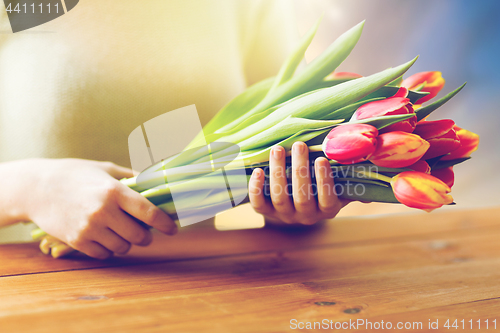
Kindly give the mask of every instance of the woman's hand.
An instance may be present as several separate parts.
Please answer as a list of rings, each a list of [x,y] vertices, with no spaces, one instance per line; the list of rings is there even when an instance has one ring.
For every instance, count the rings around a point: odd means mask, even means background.
[[[132,245],[147,246],[152,242],[152,233],[136,221],[141,221],[171,236],[176,233],[177,227],[173,220],[166,214],[138,193],[119,182],[118,179],[134,176],[132,170],[118,166],[112,163],[75,159],[38,159],[24,161],[23,184],[17,184],[25,190],[25,199],[21,206],[25,216],[37,224],[41,229],[77,250],[95,258],[104,259],[114,254],[126,254]]]
[[[254,209],[265,216],[271,222],[283,222],[289,224],[296,223],[310,225],[324,219],[329,219],[335,217],[342,207],[349,203],[349,200],[339,199],[335,192],[334,182],[329,161],[323,157],[317,158],[315,162],[316,189],[312,186],[309,165],[309,153],[307,145],[302,142],[296,142],[292,148],[292,189],[293,199],[288,194],[289,190],[286,175],[286,152],[281,146],[272,147],[269,160],[270,192],[271,201],[265,198],[263,189],[265,176],[263,170],[255,168],[249,183],[249,199]],[[317,200],[314,194],[317,190]]]

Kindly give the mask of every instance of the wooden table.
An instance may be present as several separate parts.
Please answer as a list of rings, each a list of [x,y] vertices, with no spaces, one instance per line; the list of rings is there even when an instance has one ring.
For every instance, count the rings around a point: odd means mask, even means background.
[[[399,323],[422,323],[422,330],[415,326],[408,331],[428,331],[429,322],[438,322],[441,331],[457,331],[443,327],[447,319],[458,320],[459,331],[477,331],[477,320],[481,319],[481,331],[494,331],[494,319],[500,327],[500,208],[464,211],[456,209],[440,212],[368,218],[340,218],[318,227],[294,230],[263,229],[220,232],[207,227],[184,230],[175,237],[156,236],[155,242],[149,248],[137,248],[128,256],[102,261],[77,256],[69,259],[56,260],[41,254],[35,244],[0,245],[0,332],[125,332],[129,331],[180,332],[275,332],[307,331],[307,323],[321,322],[329,325],[358,320],[370,321],[374,325],[391,322],[393,329]],[[462,318],[467,329],[462,330]]]

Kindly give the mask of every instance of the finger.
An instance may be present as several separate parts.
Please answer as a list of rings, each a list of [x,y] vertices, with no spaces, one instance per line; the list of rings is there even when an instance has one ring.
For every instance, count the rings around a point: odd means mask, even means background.
[[[311,179],[309,169],[309,157],[308,148],[306,144],[302,142],[296,142],[292,147],[292,178],[293,200],[294,206],[297,212],[306,214],[315,212],[317,208],[316,200],[312,194]]]
[[[286,171],[286,164],[285,151],[281,146],[272,147],[270,159],[269,163],[270,167],[270,193],[273,206],[277,212],[286,216],[294,213],[294,208],[288,194]]]
[[[174,235],[177,231],[177,227],[174,221],[165,213],[140,194],[123,185],[123,187],[117,198],[118,204],[122,209],[134,217],[154,228],[168,235]]]
[[[67,255],[75,251],[74,249],[67,245],[63,243],[61,243],[51,248],[51,256],[56,259]]]
[[[270,202],[265,198],[263,189],[265,180],[265,176],[263,170],[257,167],[252,173],[249,183],[249,199],[251,204],[255,211],[259,213],[264,215],[268,215],[272,214],[274,210]]]
[[[49,235],[45,235],[40,243],[40,250],[45,254],[50,254],[54,258],[59,258],[75,251],[75,250],[55,237]]]
[[[101,245],[93,241],[86,241],[88,242],[83,242],[75,246],[75,249],[91,257],[102,260],[111,257],[113,253]]]
[[[110,219],[108,223],[108,227],[117,235],[126,241],[135,245],[142,246],[146,246],[150,244],[152,240],[152,236],[151,232],[142,226],[131,217],[131,216],[120,210],[119,210],[112,216],[116,217],[114,219]]]
[[[108,228],[100,229],[98,236],[96,234],[95,241],[106,248],[112,252],[119,254],[126,254],[130,250],[131,244],[127,241],[115,233],[115,232]]]
[[[321,212],[322,212],[328,216],[333,218],[343,206],[344,203],[337,197],[335,190],[335,186],[330,164],[328,160],[323,157],[318,157],[315,162],[315,169],[317,186],[318,194],[318,206]]]
[[[101,167],[114,178],[117,179],[127,178],[134,177],[134,172],[132,169],[120,166],[117,165],[111,162],[103,162],[102,164],[101,162]]]

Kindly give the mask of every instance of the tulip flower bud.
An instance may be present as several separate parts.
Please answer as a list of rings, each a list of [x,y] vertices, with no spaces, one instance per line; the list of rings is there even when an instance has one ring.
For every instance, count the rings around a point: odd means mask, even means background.
[[[450,160],[460,158],[469,157],[471,153],[477,150],[479,142],[479,135],[469,131],[461,128],[455,125],[454,128],[460,141],[461,146],[457,149],[453,151],[449,154],[444,156],[441,160]]]
[[[323,142],[323,150],[326,156],[342,164],[352,164],[365,161],[370,157],[375,150],[377,143],[376,138],[378,134],[378,130],[373,126],[366,124],[344,124],[336,127],[332,129]]]
[[[426,140],[430,143],[430,147],[422,159],[428,159],[447,154],[459,148],[460,146],[460,141],[454,129],[454,122],[449,119],[442,119],[444,120],[428,121],[422,121],[418,123],[414,131],[414,133]]]
[[[415,113],[409,99],[404,97],[393,97],[395,96],[361,105],[356,112],[352,115],[351,121],[383,116],[407,114]],[[388,126],[380,130],[380,133],[385,133],[393,131],[402,131],[411,133],[415,128],[417,121],[416,114],[412,117]],[[404,87],[402,93],[406,90]]]
[[[420,160],[415,163],[411,165],[410,165],[406,167],[412,170],[422,172],[427,174],[431,174],[431,168],[428,163],[424,160]]]
[[[382,167],[397,168],[410,166],[418,161],[426,152],[429,147],[429,143],[417,135],[399,131],[395,131],[379,135],[377,139],[377,146],[375,151],[369,159],[374,164]]]
[[[454,184],[454,177],[453,166],[450,166],[450,167],[432,170],[431,175],[439,179],[445,183],[445,184],[451,188]]]
[[[407,171],[394,176],[391,181],[391,185],[395,196],[399,202],[409,207],[421,209],[429,212],[444,205],[449,204],[453,202],[453,198],[448,193],[452,190],[446,184],[434,176],[415,171]]]
[[[436,96],[440,90],[444,87],[445,81],[442,77],[441,72],[435,71],[431,71],[427,72],[423,72],[417,73],[409,77],[402,82],[401,86],[409,89],[414,90],[421,87],[420,92],[429,92],[430,94],[423,97],[418,100],[418,104],[422,104]]]

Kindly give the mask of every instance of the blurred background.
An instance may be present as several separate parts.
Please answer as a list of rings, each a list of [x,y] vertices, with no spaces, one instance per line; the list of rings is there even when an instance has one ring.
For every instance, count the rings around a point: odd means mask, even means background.
[[[461,0],[444,0],[440,1],[426,0],[410,1],[388,0],[352,0],[348,1],[326,0],[295,0],[295,7],[299,31],[302,35],[321,14],[325,15],[316,37],[306,55],[308,62],[316,56],[340,34],[361,21],[366,20],[363,33],[355,49],[338,70],[356,72],[363,75],[369,75],[378,71],[401,64],[419,55],[419,59],[409,71],[407,76],[420,71],[441,71],[447,83],[437,98],[443,96],[465,82],[466,86],[457,96],[431,115],[430,119],[452,118],[458,125],[479,134],[481,139],[478,151],[474,152],[472,159],[454,168],[456,177],[452,192],[457,205],[446,209],[454,209],[498,205],[500,201],[497,191],[500,187],[500,176],[496,169],[500,162],[500,110],[495,97],[500,91],[500,65],[498,56],[500,52],[500,1],[492,0],[473,1]],[[350,204],[341,214],[352,215],[363,212],[375,214],[409,210],[401,205],[363,204]]]

